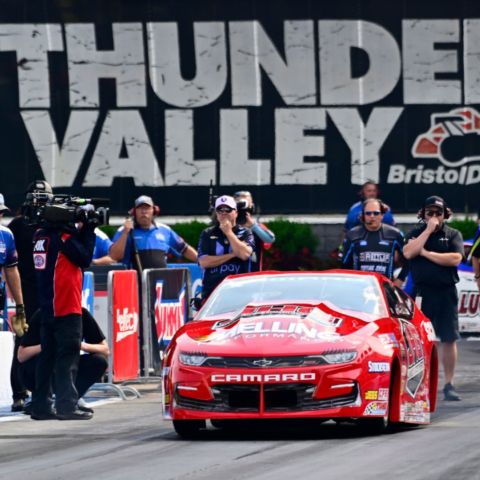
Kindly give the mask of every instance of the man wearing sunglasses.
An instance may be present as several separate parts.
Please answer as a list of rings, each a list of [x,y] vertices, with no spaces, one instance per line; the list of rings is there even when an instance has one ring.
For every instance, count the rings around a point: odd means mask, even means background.
[[[249,229],[236,224],[238,214],[236,202],[233,197],[224,195],[219,197],[215,202],[215,214],[214,225],[201,232],[198,248],[198,262],[203,270],[202,302],[206,299],[218,284],[226,277],[233,274],[247,273],[251,271],[251,257],[255,247],[253,236]]]
[[[367,199],[362,203],[361,219],[363,224],[352,229],[347,232],[343,243],[343,266],[350,269],[380,273],[392,279],[394,269],[402,254],[403,236],[397,228],[383,223],[383,218],[387,208],[379,199]]]
[[[450,217],[451,213],[443,199],[438,196],[431,196],[426,199],[422,208],[419,212],[420,225],[408,233],[406,239],[407,243],[404,247],[404,255],[410,262],[410,270],[412,275],[417,304],[423,312],[431,321],[442,344],[442,357],[445,379],[444,394],[445,400],[452,401],[461,400],[452,383],[457,359],[456,341],[460,338],[458,327],[458,296],[455,284],[459,281],[457,269],[464,255],[463,241],[461,233],[445,224],[445,219]]]

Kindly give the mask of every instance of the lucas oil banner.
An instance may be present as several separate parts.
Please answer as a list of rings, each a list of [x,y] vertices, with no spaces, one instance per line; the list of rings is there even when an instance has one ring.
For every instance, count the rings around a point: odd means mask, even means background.
[[[3,170],[0,190],[11,204],[20,205],[24,186],[34,178],[44,178],[59,191],[86,196],[110,196],[114,213],[125,212],[140,193],[152,195],[166,214],[201,214],[207,211],[207,191],[211,179],[220,194],[249,188],[264,213],[342,213],[355,199],[359,186],[368,179],[380,183],[382,196],[396,212],[416,211],[427,194],[443,194],[455,211],[477,210],[480,171],[480,4],[471,1],[401,2],[342,0],[331,2],[252,0],[229,2],[222,0],[153,0],[93,2],[22,1],[23,6],[2,9],[0,16],[0,134]]]

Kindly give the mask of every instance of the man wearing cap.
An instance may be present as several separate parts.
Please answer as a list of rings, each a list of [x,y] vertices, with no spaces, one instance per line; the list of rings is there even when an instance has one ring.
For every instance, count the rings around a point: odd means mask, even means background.
[[[135,200],[133,212],[133,221],[129,219],[116,232],[113,239],[113,244],[110,249],[110,255],[114,260],[119,260],[127,266],[142,270],[146,268],[165,268],[167,264],[167,254],[172,253],[183,256],[193,262],[197,262],[197,252],[167,225],[154,222],[154,216],[159,214],[159,208],[154,203],[151,197],[143,195]]]
[[[217,198],[215,205],[215,214],[214,225],[201,232],[198,248],[199,263],[203,270],[202,301],[205,301],[218,284],[226,277],[233,274],[251,272],[251,258],[255,245],[252,232],[247,228],[237,225],[236,220],[238,215],[236,202],[233,197],[224,195]]]
[[[445,379],[444,394],[445,400],[454,401],[461,400],[453,385],[453,380],[457,356],[456,341],[460,338],[458,328],[458,296],[455,284],[459,281],[457,269],[464,255],[463,240],[460,232],[446,225],[444,221],[451,216],[451,211],[440,196],[431,196],[426,199],[422,208],[418,213],[421,223],[406,235],[407,243],[404,247],[404,255],[410,262],[410,269],[413,280],[417,303],[423,312],[432,322],[437,335],[442,343],[442,357]]]

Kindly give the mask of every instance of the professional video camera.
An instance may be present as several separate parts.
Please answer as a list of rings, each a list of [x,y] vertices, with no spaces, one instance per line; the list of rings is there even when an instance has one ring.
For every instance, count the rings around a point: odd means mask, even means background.
[[[43,225],[56,226],[61,227],[74,224],[78,222],[89,223],[97,225],[108,225],[109,217],[108,199],[100,198],[82,198],[73,196],[66,194],[51,194],[43,192],[33,192],[27,194],[25,203],[22,210],[24,216],[30,224],[39,226]]]

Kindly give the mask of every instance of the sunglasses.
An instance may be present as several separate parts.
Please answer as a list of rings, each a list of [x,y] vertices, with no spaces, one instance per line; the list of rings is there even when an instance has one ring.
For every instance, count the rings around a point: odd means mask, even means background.
[[[433,216],[441,216],[445,213],[444,212],[443,210],[427,210],[425,213],[425,215],[430,217]]]
[[[367,216],[377,216],[381,215],[381,211],[366,211],[363,213]]]
[[[231,213],[234,209],[230,207],[220,207],[216,209],[217,214],[218,213]]]

